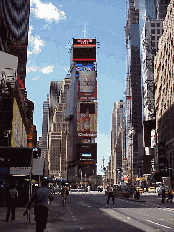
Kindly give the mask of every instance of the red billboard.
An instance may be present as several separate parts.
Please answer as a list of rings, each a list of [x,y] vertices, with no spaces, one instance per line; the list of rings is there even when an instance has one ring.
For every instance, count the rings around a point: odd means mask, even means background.
[[[96,61],[96,39],[73,39],[73,61]]]
[[[94,71],[80,71],[79,73],[78,90],[78,99],[81,100],[97,100],[97,89],[96,72]]]
[[[78,102],[77,109],[77,136],[80,137],[97,137],[97,102]]]

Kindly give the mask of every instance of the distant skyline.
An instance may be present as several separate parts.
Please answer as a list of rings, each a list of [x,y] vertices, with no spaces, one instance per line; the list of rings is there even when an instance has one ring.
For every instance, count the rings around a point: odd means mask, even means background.
[[[98,92],[98,133],[96,141],[98,144],[98,159],[97,166],[98,174],[100,174],[99,170],[102,164],[102,158],[105,157],[105,167],[107,165],[111,151],[110,150],[111,116],[114,103],[123,99],[124,95],[126,70],[126,51],[124,27],[126,23],[125,1],[112,1],[102,0],[98,3],[97,1],[58,1],[54,0],[50,1],[31,0],[29,37],[28,42],[28,56],[26,82],[26,87],[29,99],[34,102],[34,123],[37,129],[38,137],[42,136],[43,106],[43,101],[47,100],[47,95],[49,92],[49,85],[50,81],[62,81],[68,72],[70,64],[70,54],[68,53],[72,43],[72,38],[99,38],[100,47],[97,51],[97,70]]]

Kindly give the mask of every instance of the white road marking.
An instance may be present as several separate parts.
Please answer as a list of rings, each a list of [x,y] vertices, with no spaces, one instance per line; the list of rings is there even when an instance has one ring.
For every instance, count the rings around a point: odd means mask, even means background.
[[[151,223],[156,224],[156,225],[164,227],[168,229],[172,229],[172,228],[162,224],[154,222],[150,220],[147,219],[145,220]]]

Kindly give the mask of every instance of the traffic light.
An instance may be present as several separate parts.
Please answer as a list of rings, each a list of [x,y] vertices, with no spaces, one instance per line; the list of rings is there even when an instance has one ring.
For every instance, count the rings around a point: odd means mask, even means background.
[[[39,148],[33,148],[33,158],[40,158],[41,154],[41,149]]]

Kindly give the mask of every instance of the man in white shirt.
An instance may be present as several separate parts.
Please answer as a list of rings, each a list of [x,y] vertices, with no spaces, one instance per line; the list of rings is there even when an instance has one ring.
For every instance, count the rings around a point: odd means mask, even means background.
[[[34,204],[34,210],[36,225],[36,232],[39,232],[44,231],[44,230],[46,227],[48,215],[48,198],[51,202],[54,198],[51,193],[51,190],[47,188],[48,182],[48,180],[44,179],[43,178],[42,185],[42,186],[36,190],[35,191],[32,196],[30,201],[27,206],[27,208],[25,211],[23,215],[25,216],[27,213],[27,209],[29,209],[31,206],[33,202]]]
[[[109,200],[111,196],[112,197],[113,205],[114,203],[114,197],[113,188],[111,184],[108,189],[108,195],[107,204],[109,204]]]

